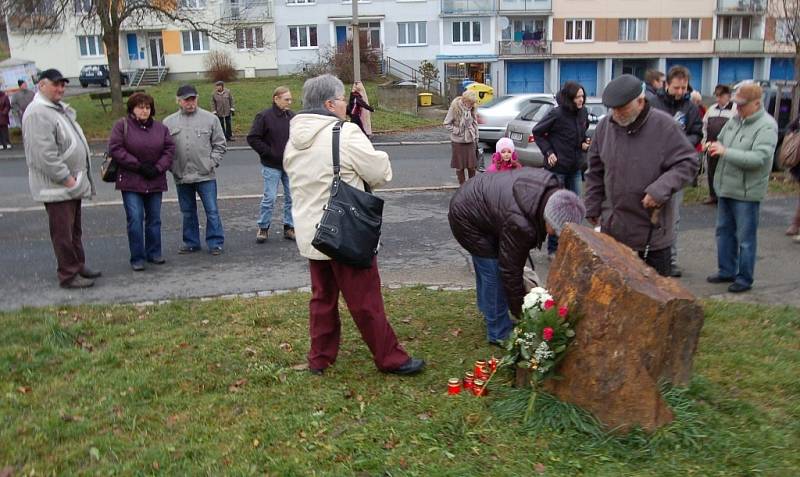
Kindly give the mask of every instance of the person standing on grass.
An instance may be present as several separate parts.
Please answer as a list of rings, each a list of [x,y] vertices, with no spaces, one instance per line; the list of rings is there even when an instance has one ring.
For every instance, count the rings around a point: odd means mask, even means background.
[[[474,178],[477,164],[477,147],[478,137],[476,104],[477,100],[477,93],[471,90],[467,90],[463,94],[452,101],[443,123],[444,127],[450,132],[450,137],[452,150],[451,165],[456,171],[459,184],[463,184],[466,180],[465,173],[466,169],[469,178]]]
[[[234,103],[234,99],[230,90],[226,88],[223,81],[217,81],[215,84],[215,90],[211,99],[212,105],[212,109],[219,120],[225,135],[226,141],[233,141],[232,126],[232,117],[235,113]]]
[[[11,149],[9,134],[9,130],[11,110],[11,105],[9,95],[4,91],[0,89],[0,144],[3,149]]]
[[[258,228],[256,243],[263,243],[267,240],[279,183],[281,183],[284,191],[283,208],[283,216],[284,238],[288,240],[295,240],[295,233],[292,215],[292,200],[289,179],[283,167],[284,150],[289,137],[290,122],[294,115],[290,108],[293,100],[291,92],[286,86],[279,86],[274,90],[271,107],[262,111],[256,115],[246,141],[259,155],[262,168],[262,175],[264,182],[264,190],[260,206],[260,216],[257,224]]]
[[[719,158],[714,184],[718,199],[716,230],[718,261],[718,272],[706,278],[709,283],[729,283],[728,292],[740,293],[751,289],[754,279],[754,269],[757,253],[757,233],[760,203],[766,196],[773,159],[778,137],[778,126],[772,116],[766,113],[762,105],[763,90],[759,84],[750,83],[738,87],[733,99],[737,106],[737,116],[727,122],[720,133],[717,141],[709,144],[708,151]]]
[[[217,185],[215,170],[220,164],[226,151],[226,140],[220,123],[214,115],[198,107],[198,93],[194,86],[188,84],[179,87],[176,94],[179,110],[164,119],[163,124],[169,128],[176,150],[171,169],[176,185],[179,204],[183,217],[183,243],[179,248],[179,253],[184,254],[196,252],[201,250],[196,198],[199,194],[206,216],[206,242],[211,255],[220,255],[223,251],[224,233],[217,202]]]
[[[731,87],[721,84],[716,86],[714,94],[718,101],[711,105],[706,112],[703,118],[703,149],[706,150],[709,143],[717,141],[719,134],[726,123],[736,115],[736,104],[731,101]],[[714,156],[706,151],[705,156],[707,164],[707,179],[709,190],[709,195],[703,202],[703,204],[712,205],[716,204],[718,199],[714,187],[714,177],[719,157]]]
[[[43,203],[49,219],[50,235],[58,265],[58,276],[61,287],[74,289],[94,286],[94,279],[101,276],[101,272],[92,270],[86,266],[82,242],[81,199],[93,197],[95,191],[91,175],[90,148],[83,132],[76,120],[76,112],[62,100],[68,80],[56,69],[48,69],[40,73],[38,86],[39,91],[25,113],[22,124],[25,154],[29,173],[29,184],[33,199]]]
[[[12,109],[12,113],[15,119],[17,126],[18,124],[21,128],[23,115],[28,106],[33,100],[35,93],[28,88],[28,84],[25,80],[19,79],[18,84],[19,88],[17,92],[12,95],[10,99]]]

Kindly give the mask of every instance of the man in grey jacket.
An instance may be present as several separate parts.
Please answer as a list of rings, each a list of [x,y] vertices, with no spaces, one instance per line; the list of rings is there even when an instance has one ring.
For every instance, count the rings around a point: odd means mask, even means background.
[[[201,249],[197,211],[196,196],[200,196],[206,215],[206,243],[211,254],[218,255],[223,252],[224,234],[217,204],[217,186],[215,170],[219,165],[226,151],[226,141],[220,122],[213,114],[198,107],[198,93],[192,85],[182,85],[177,92],[177,101],[181,109],[165,118],[163,122],[169,129],[176,146],[176,150],[171,169],[175,180],[180,209],[183,216],[183,243],[179,249],[179,253],[183,254],[195,252]]]
[[[608,84],[602,98],[611,113],[601,120],[597,127],[588,155],[589,169],[586,175],[586,218],[594,225],[600,224],[602,231],[637,251],[641,257],[661,275],[669,276],[671,272],[670,248],[675,236],[673,217],[674,212],[673,196],[693,179],[699,165],[696,151],[672,117],[649,106],[645,98],[645,83],[631,75],[622,75]],[[651,217],[657,218],[657,223],[651,222]]]
[[[21,127],[23,114],[33,100],[35,93],[29,89],[26,81],[21,79],[18,82],[19,90],[11,96],[10,101],[13,115],[17,124]]]
[[[229,89],[225,88],[223,80],[215,82],[215,90],[212,95],[211,104],[213,112],[218,118],[222,126],[227,141],[233,141],[232,128],[232,116],[235,114],[234,101],[233,95]]]
[[[49,220],[50,235],[58,265],[58,278],[62,288],[85,288],[93,286],[94,280],[102,274],[98,271],[93,271],[86,267],[82,240],[81,217],[81,200],[95,195],[91,176],[90,149],[82,130],[76,121],[76,112],[62,101],[67,81],[58,70],[49,69],[41,72],[38,86],[40,91],[28,107],[22,124],[25,152],[29,173],[29,185],[33,199],[44,203]]]

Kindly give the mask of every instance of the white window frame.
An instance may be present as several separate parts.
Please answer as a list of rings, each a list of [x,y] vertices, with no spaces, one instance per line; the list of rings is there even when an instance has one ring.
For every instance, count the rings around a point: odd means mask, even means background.
[[[753,29],[754,25],[753,18],[748,16],[723,15],[717,17],[717,39],[730,39],[734,40],[747,39],[751,39],[753,35]],[[738,31],[734,33],[734,23],[738,23]],[[726,24],[727,24],[728,36],[724,36]],[[746,20],[748,23],[749,29],[745,29],[744,26]],[[742,35],[747,31],[747,36]]]
[[[77,37],[79,45],[78,53],[81,58],[98,58],[105,57],[104,45],[102,39],[99,35],[78,35]],[[85,42],[85,49],[87,53],[85,55],[81,53],[81,46],[84,46],[84,40]],[[96,53],[92,54],[90,51],[93,46]]]
[[[701,37],[702,22],[700,18],[681,18],[672,18],[672,41],[679,42],[700,41]],[[681,28],[684,23],[688,23],[688,38],[681,38]],[[677,20],[678,24],[678,37],[676,38],[674,34],[674,24]],[[695,31],[692,26],[696,24],[696,38],[693,38]]]
[[[621,18],[619,21],[619,27],[618,42],[646,42],[648,39],[648,22],[646,18]],[[634,39],[628,38],[630,31],[632,25],[635,29]],[[623,25],[624,27],[624,34],[623,34]]]
[[[289,50],[298,50],[319,49],[319,33],[317,25],[288,25],[289,35]],[[309,44],[305,46],[300,46],[300,29],[303,28],[306,30],[306,37]],[[292,29],[297,29],[297,33],[296,37],[298,41],[298,46],[291,46],[291,33]],[[315,35],[317,43],[316,45],[311,45],[311,29],[317,30]]]
[[[593,42],[594,40],[595,27],[593,19],[566,19],[564,26],[564,41],[570,43]],[[568,38],[568,26],[571,22],[572,27],[573,39]],[[577,38],[575,34],[577,30],[577,26],[580,22],[581,28],[581,37]],[[586,32],[587,30],[586,25],[591,25],[591,36],[587,38]]]
[[[181,45],[183,54],[206,54],[210,49],[210,38],[206,32],[194,30],[181,30]],[[198,37],[199,49],[195,49],[195,40],[193,37],[194,32],[198,34]],[[189,45],[186,44],[186,33],[188,33]]]
[[[294,7],[316,5],[316,0],[286,0],[286,5],[292,7]]]
[[[247,27],[236,28],[236,45],[238,50],[241,51],[262,50],[265,48],[264,31],[262,26],[253,26]],[[239,39],[240,31],[243,35],[242,39],[241,48],[239,45]],[[258,39],[257,31],[261,31],[260,47],[258,43],[259,37]],[[252,43],[252,47],[248,47],[247,45],[248,35],[249,39]]]
[[[482,44],[482,28],[480,20],[457,20],[452,22],[451,33],[452,44],[457,45]],[[469,41],[463,41],[463,24],[469,24]],[[459,41],[456,41],[455,36],[455,25],[459,25],[458,32],[459,30]],[[474,28],[477,24],[478,39],[477,41],[473,40],[474,34]]]
[[[397,44],[399,47],[427,46],[427,22],[422,21],[422,22],[397,22],[398,30],[398,40]],[[401,44],[401,31],[405,30],[405,36],[406,42]],[[415,42],[409,42],[410,34],[413,30],[414,34]],[[420,41],[420,30],[425,37],[424,41]]]

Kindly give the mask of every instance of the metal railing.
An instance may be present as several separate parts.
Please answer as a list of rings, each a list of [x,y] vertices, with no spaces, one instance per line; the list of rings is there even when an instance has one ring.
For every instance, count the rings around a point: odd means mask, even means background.
[[[548,11],[552,10],[552,4],[551,0],[499,0],[498,7],[498,11]]]
[[[455,14],[478,13],[490,13],[496,11],[496,7],[495,0],[441,0],[441,14]]]
[[[402,62],[388,56],[384,58],[382,68],[383,74],[395,76],[401,79],[413,82],[423,89],[437,93],[441,95],[443,91],[443,86],[441,81],[437,79],[424,79],[420,71]]]
[[[524,40],[520,41],[506,40],[502,40],[498,42],[498,51],[500,56],[549,56],[551,53],[551,42],[544,40]]]
[[[714,51],[718,53],[759,53],[764,52],[764,39],[716,39],[714,42]]]

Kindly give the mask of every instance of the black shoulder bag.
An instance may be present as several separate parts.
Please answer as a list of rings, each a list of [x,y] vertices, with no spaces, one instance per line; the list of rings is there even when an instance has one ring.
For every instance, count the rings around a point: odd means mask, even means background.
[[[362,191],[343,182],[340,175],[340,153],[339,149],[340,133],[343,122],[339,121],[334,125],[332,143],[333,169],[334,173],[329,201],[324,207],[324,212],[320,221],[316,226],[316,232],[312,244],[316,249],[338,262],[358,268],[371,268],[375,256],[378,252],[382,221],[382,214],[384,201],[371,193],[369,185],[364,183],[366,191]]]
[[[104,154],[104,159],[100,167],[100,175],[103,182],[115,183],[118,177],[119,165],[111,156],[108,148]],[[123,140],[127,140],[127,133],[128,127],[127,118],[123,118]]]

